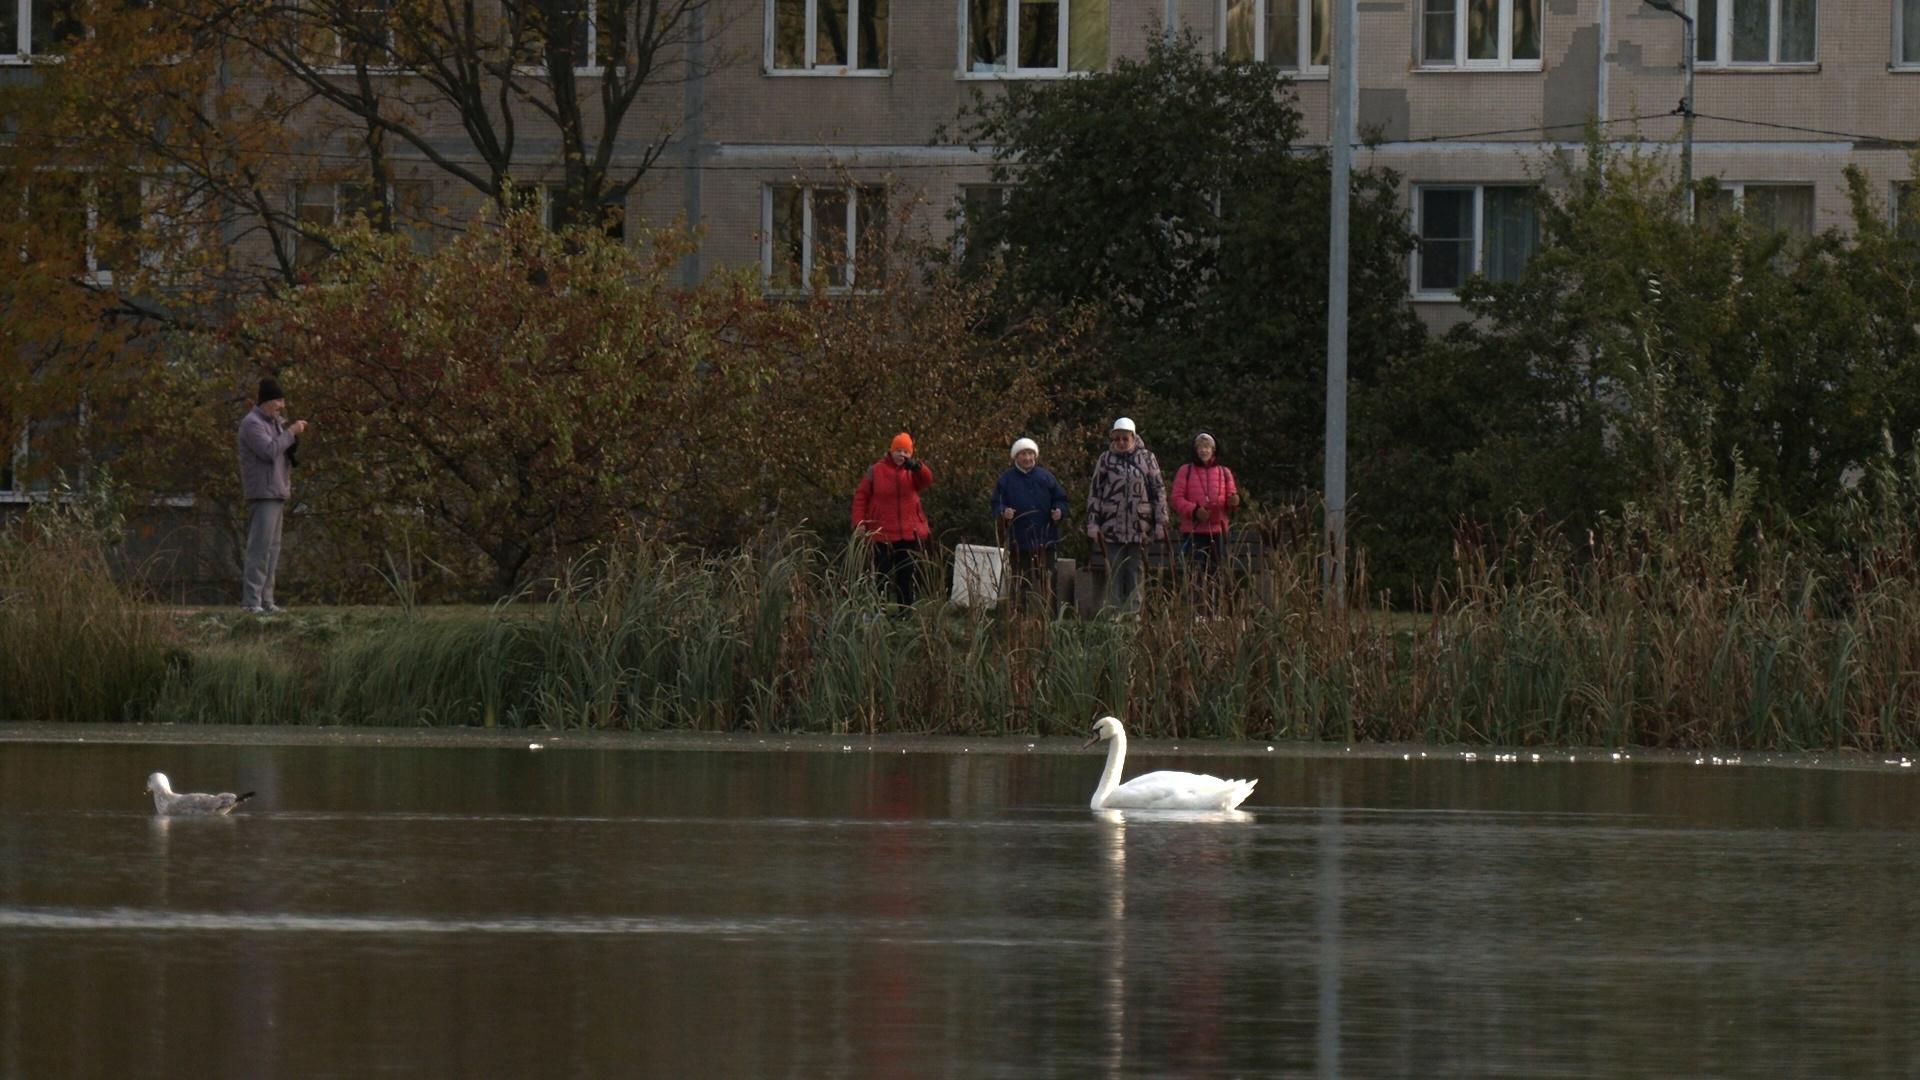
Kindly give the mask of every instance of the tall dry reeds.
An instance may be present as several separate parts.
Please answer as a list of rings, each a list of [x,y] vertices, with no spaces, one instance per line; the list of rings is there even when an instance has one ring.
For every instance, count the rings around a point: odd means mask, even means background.
[[[163,620],[156,610],[135,600],[115,579],[107,556],[94,534],[55,513],[43,513],[0,536],[0,721],[117,721],[142,717],[154,703],[167,676],[168,646]]]
[[[1920,743],[1920,569],[1888,552],[1825,567],[1787,555],[1740,575],[1628,544],[1576,550],[1549,537],[1503,548],[1465,537],[1453,579],[1434,589],[1418,611],[1334,610],[1322,602],[1315,545],[1281,538],[1262,569],[1204,597],[1172,573],[1155,578],[1138,620],[1018,617],[932,604],[895,612],[875,590],[858,548],[832,555],[795,539],[715,558],[641,545],[579,564],[546,600],[464,615],[404,618],[324,643],[299,662],[257,640],[204,650],[158,703],[162,717],[186,720],[837,732],[1076,733],[1102,712],[1122,714],[1136,732],[1165,737],[1397,740],[1528,745],[1909,749]]]

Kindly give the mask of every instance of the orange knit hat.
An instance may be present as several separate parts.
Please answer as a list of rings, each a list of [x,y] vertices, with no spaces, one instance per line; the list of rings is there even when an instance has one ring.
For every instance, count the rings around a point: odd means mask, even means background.
[[[903,451],[910,455],[913,453],[913,440],[908,433],[902,432],[895,436],[890,446],[890,450],[898,450]]]

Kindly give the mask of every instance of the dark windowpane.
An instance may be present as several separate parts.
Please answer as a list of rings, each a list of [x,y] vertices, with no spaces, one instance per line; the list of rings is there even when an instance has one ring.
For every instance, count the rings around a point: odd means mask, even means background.
[[[1812,236],[1814,223],[1814,188],[1807,185],[1747,185],[1744,190],[1743,210],[1748,219],[1760,228],[1784,232],[1801,237]]]
[[[347,64],[376,68],[392,66],[390,0],[350,0],[345,24],[340,29],[340,59]]]
[[[337,223],[337,205],[335,188],[332,184],[302,185],[297,191],[295,211],[296,221],[302,226],[315,229],[327,229]],[[301,234],[295,238],[296,266],[311,269],[324,260],[331,250],[327,243],[319,237]]]
[[[1467,0],[1467,59],[1472,60],[1494,60],[1499,58],[1499,16],[1500,0]]]
[[[86,270],[85,261],[88,216],[85,184],[78,176],[43,171],[30,177],[27,200],[29,235],[26,254],[30,261],[53,264],[69,274]]]
[[[1920,0],[1901,0],[1901,48],[1900,63],[1905,64],[1920,64]]]
[[[1538,246],[1539,228],[1532,188],[1518,186],[1487,187],[1484,192],[1485,242],[1483,264],[1483,274],[1494,281],[1509,282],[1518,280],[1527,262]]]
[[[1511,58],[1515,60],[1539,60],[1541,56],[1541,9],[1540,0],[1513,0],[1512,21],[1512,47]]]
[[[627,35],[628,25],[626,16],[629,6],[621,0],[598,0],[596,7],[595,40],[595,54],[597,64],[602,67],[613,67],[627,62]]]
[[[1470,189],[1426,189],[1421,192],[1421,249],[1419,255],[1419,288],[1424,291],[1456,290],[1473,271],[1474,215],[1474,192]]]
[[[806,0],[776,0],[774,10],[774,68],[779,69],[800,69],[807,66],[805,54],[806,24]]]
[[[1460,0],[1426,0],[1424,19],[1423,58],[1427,63],[1454,63],[1455,59],[1457,5]]]
[[[19,50],[19,34],[20,28],[17,4],[0,1],[0,54],[9,55],[16,54]]]
[[[847,286],[850,261],[848,224],[849,206],[848,192],[843,189],[814,189],[812,193],[812,243],[813,271],[824,273],[827,288],[837,288]]]
[[[847,0],[816,0],[815,65],[826,67],[845,66],[849,61],[847,42],[848,21]]]
[[[1769,60],[1769,0],[1733,0],[1733,23],[1732,60],[1736,62],[1765,62]]]
[[[1228,0],[1225,17],[1225,33],[1223,43],[1223,58],[1229,62],[1248,62],[1256,59],[1255,44],[1257,30],[1256,21],[1256,6],[1259,0]],[[1274,16],[1270,16],[1267,60],[1281,66],[1286,66],[1283,54],[1274,50]],[[1290,0],[1275,0],[1276,11]]]
[[[1811,63],[1815,58],[1816,39],[1815,22],[1815,0],[1780,0],[1779,61],[1783,63]]]
[[[1007,70],[1007,53],[1008,31],[1006,19],[1007,7],[1005,0],[968,0],[969,70],[976,73],[998,72]]]
[[[551,41],[564,55],[568,56],[573,67],[580,68],[588,66],[592,54],[588,10],[589,0],[564,0],[556,12],[556,20],[553,25]]]
[[[871,70],[880,70],[889,67],[889,30],[890,0],[859,0],[859,68]]]
[[[1060,42],[1060,0],[1019,0],[1020,23],[1018,33],[1020,53],[1019,66],[1023,68],[1057,68],[1060,64],[1059,46]]]
[[[776,186],[771,189],[771,210],[769,226],[769,264],[766,269],[769,285],[777,289],[795,289],[803,283],[805,276],[804,253],[804,190],[796,186]]]
[[[853,283],[864,288],[873,288],[885,282],[887,262],[887,200],[885,188],[877,186],[862,186],[857,191],[854,244],[856,253],[856,270]]]
[[[137,239],[142,226],[141,191],[139,181],[133,177],[115,180],[97,179],[94,188],[93,268],[104,273],[132,269],[137,258]]]
[[[1332,27],[1328,0],[1312,0],[1312,5],[1309,47],[1309,63],[1315,66],[1325,67],[1330,64]]]
[[[58,54],[68,44],[78,39],[82,33],[79,12],[79,0],[31,0],[31,51],[36,54]]]
[[[959,245],[962,258],[968,265],[978,264],[988,257],[991,237],[995,228],[995,217],[1003,204],[1004,189],[997,186],[970,186],[962,189]]]
[[[1893,188],[1894,229],[1897,235],[1908,240],[1920,239],[1920,183],[1909,181],[1895,181]]]
[[[1717,32],[1719,20],[1719,0],[1697,0],[1697,19],[1696,60],[1702,62],[1715,62],[1717,58]]]

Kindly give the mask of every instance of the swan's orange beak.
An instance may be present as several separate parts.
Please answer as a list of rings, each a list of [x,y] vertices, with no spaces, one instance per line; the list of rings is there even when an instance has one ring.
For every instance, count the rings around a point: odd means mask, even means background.
[[[1101,739],[1100,733],[1096,732],[1083,744],[1083,749],[1095,746]]]

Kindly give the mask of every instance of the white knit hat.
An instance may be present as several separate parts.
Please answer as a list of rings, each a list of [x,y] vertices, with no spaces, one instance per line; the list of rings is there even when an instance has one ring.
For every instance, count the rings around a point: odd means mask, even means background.
[[[1029,438],[1022,437],[1014,442],[1010,451],[1010,457],[1016,458],[1022,450],[1031,450],[1038,454],[1038,447],[1036,442]]]
[[[1137,433],[1134,422],[1130,418],[1122,417],[1115,420],[1109,431],[1125,431],[1131,433]]]

